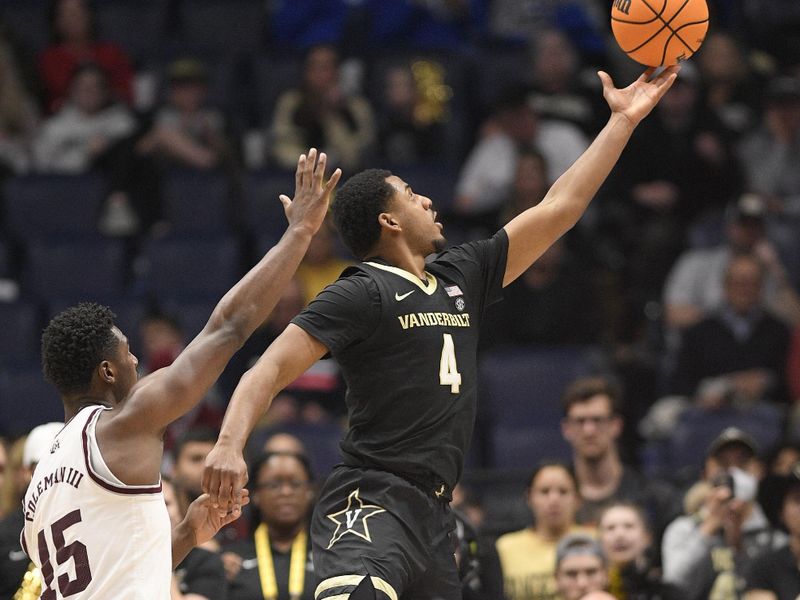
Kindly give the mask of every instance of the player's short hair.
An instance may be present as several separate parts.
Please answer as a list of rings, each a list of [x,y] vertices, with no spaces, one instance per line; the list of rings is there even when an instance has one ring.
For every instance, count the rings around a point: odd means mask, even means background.
[[[82,303],[61,312],[52,319],[45,329],[42,336],[42,366],[45,377],[63,395],[82,393],[88,391],[95,368],[104,360],[114,358],[117,352],[118,339],[112,332],[115,316],[109,308],[95,303]]]
[[[602,376],[579,377],[566,388],[562,398],[562,404],[564,416],[568,416],[570,411],[574,405],[584,403],[596,396],[600,395],[608,397],[612,414],[617,416],[620,412],[621,396],[621,391],[619,387],[612,379]]]
[[[218,438],[218,433],[210,427],[194,427],[187,430],[180,435],[177,440],[173,452],[175,463],[179,461],[183,449],[190,443],[204,443],[215,444]]]
[[[363,259],[379,240],[381,229],[377,217],[387,210],[388,203],[395,190],[385,179],[393,174],[389,170],[368,169],[349,178],[340,188],[332,205],[333,218],[343,242],[356,258]]]

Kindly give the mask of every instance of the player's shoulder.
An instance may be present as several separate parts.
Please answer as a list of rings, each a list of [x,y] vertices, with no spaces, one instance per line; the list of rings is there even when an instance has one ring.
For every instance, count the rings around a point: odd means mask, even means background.
[[[508,236],[504,228],[500,228],[492,237],[471,241],[449,247],[436,255],[428,261],[428,265],[433,266],[440,265],[444,265],[466,261],[475,262],[485,255],[504,251],[508,246]]]

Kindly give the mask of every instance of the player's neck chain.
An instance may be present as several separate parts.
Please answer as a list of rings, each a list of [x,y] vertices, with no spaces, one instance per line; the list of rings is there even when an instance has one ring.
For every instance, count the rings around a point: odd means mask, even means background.
[[[265,600],[278,600],[278,590],[267,525],[263,523],[256,528],[255,537],[256,555],[262,592]],[[295,538],[291,547],[288,589],[291,600],[299,600],[304,588],[307,551],[307,534],[304,528]]]

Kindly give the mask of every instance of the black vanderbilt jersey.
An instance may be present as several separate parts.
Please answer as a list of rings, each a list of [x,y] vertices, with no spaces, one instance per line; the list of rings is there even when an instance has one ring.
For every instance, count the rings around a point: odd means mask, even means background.
[[[445,250],[426,263],[426,281],[377,259],[347,269],[338,281],[326,288],[293,322],[325,345],[341,366],[348,390],[349,429],[341,445],[346,465],[380,468],[403,475],[414,481],[444,483],[451,489],[459,479],[475,420],[477,395],[476,370],[479,323],[486,306],[500,299],[509,239],[503,229],[490,239],[469,243]]]

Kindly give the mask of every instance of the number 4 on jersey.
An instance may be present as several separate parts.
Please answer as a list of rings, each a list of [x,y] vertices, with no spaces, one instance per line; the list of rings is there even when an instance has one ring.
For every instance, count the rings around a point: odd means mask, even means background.
[[[440,371],[439,373],[441,385],[449,385],[451,393],[455,394],[459,393],[460,387],[462,381],[461,376],[457,369],[457,365],[455,353],[454,342],[451,334],[443,333],[443,345],[440,362]]]

